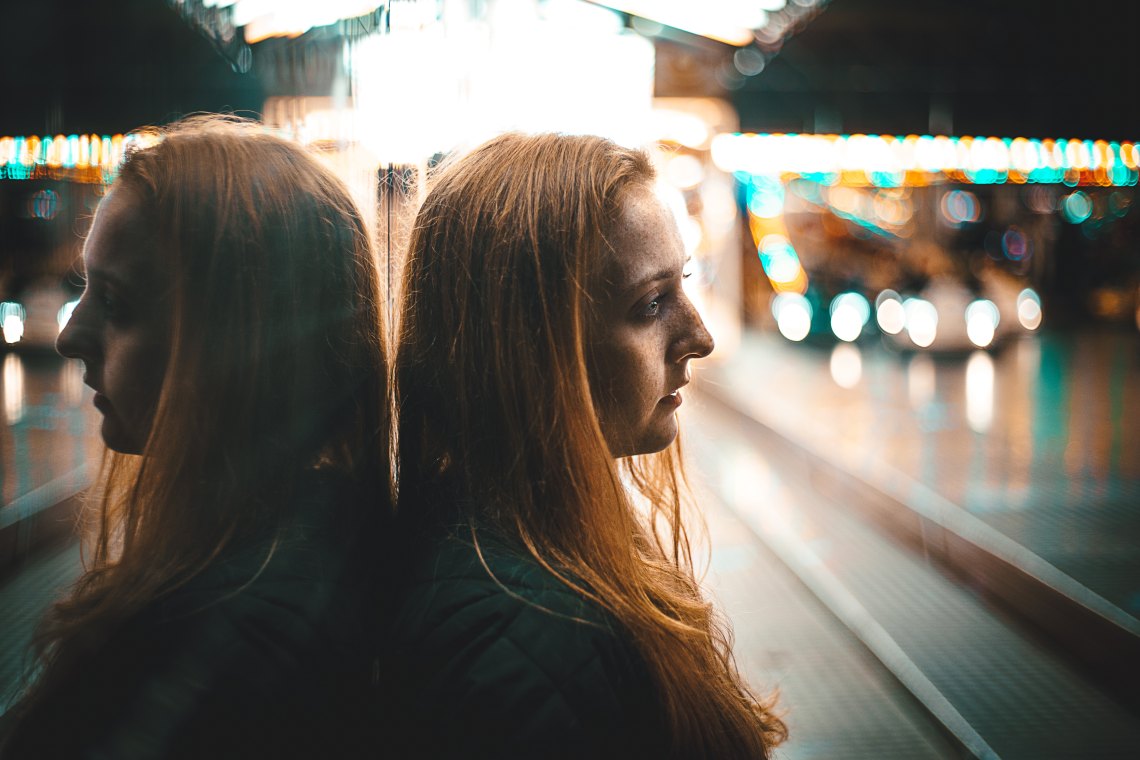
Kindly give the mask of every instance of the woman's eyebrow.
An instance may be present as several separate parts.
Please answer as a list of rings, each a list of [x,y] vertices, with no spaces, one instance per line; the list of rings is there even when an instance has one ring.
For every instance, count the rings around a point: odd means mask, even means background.
[[[626,288],[626,292],[636,290],[655,282],[671,279],[683,272],[685,268],[692,260],[692,256],[687,256],[680,268],[672,268],[674,267],[663,268],[657,272],[640,279]]]
[[[658,281],[669,279],[673,276],[673,269],[662,269],[656,273],[642,278],[627,287],[627,291],[639,289],[645,286]]]
[[[145,287],[150,280],[146,267],[140,266],[132,266],[125,272],[121,273],[115,270],[102,267],[86,267],[85,276],[89,282],[93,279],[97,282],[107,284],[114,288],[121,290],[130,290]]]

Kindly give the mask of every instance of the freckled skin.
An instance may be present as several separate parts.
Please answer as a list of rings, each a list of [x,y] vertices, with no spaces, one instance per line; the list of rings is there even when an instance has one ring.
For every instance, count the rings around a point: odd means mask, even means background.
[[[666,206],[647,188],[630,195],[611,239],[614,250],[604,294],[599,295],[596,322],[592,325],[589,370],[592,394],[604,437],[614,457],[657,452],[667,447],[677,435],[676,400],[668,396],[688,382],[688,362],[709,355],[715,343],[683,288],[683,271],[687,258],[675,220]]]
[[[115,452],[141,454],[151,426],[166,367],[168,310],[163,307],[162,284],[155,267],[158,247],[148,240],[132,192],[119,188],[112,191],[100,205],[85,245],[83,254],[88,284],[66,327],[57,339],[57,350],[64,356],[81,359],[85,366],[84,382],[96,391],[95,405],[103,415],[101,434],[106,445]]]

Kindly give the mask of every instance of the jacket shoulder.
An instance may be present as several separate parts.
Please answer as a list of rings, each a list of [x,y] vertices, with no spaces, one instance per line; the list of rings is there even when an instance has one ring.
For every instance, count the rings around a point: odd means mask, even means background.
[[[616,621],[528,555],[492,541],[479,551],[470,543],[451,536],[431,548],[414,576],[396,612],[391,656],[397,663],[395,679],[411,707],[411,722],[424,715],[449,715],[448,727],[415,750],[428,757],[475,756],[523,757],[618,756],[627,753],[629,743],[643,739],[654,714],[654,692],[647,673],[628,637]]]

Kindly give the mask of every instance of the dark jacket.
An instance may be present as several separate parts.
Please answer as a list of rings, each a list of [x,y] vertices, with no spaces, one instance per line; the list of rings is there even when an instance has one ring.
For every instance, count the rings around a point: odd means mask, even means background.
[[[253,758],[361,757],[369,718],[362,710],[371,701],[376,635],[366,618],[368,588],[359,550],[360,526],[344,519],[346,490],[323,481],[306,483],[299,494],[298,520],[287,530],[266,562],[271,541],[255,542],[223,558],[183,586],[135,614],[70,674],[67,685],[20,717],[3,752],[3,758]]]
[[[665,744],[655,692],[646,668],[626,634],[610,616],[562,583],[528,554],[480,530],[479,541],[488,570],[484,568],[466,529],[456,529],[409,551],[408,574],[393,611],[382,682],[389,697],[385,711],[397,728],[396,756],[420,758],[619,758],[663,757]]]

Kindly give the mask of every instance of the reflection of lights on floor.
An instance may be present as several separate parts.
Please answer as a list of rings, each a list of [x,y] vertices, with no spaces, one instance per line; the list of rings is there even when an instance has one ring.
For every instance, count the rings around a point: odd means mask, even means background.
[[[858,347],[847,343],[841,343],[836,345],[832,351],[830,359],[830,370],[833,380],[841,387],[847,389],[853,388],[860,382],[862,371],[861,353]]]
[[[966,411],[967,423],[972,430],[979,433],[988,432],[993,422],[994,406],[994,362],[986,351],[976,350],[971,355],[966,366]]]
[[[1038,340],[1034,338],[1027,338],[1015,342],[1015,364],[1017,368],[1017,378],[1016,383],[1027,390],[1031,387],[1040,375],[1041,355],[1041,347]]]
[[[738,514],[755,529],[766,535],[783,540],[799,540],[806,527],[802,516],[793,508],[781,483],[778,473],[774,472],[765,459],[746,449],[739,449],[722,459],[721,476],[725,494]]]
[[[922,408],[933,400],[935,395],[935,366],[930,356],[926,354],[915,354],[911,359],[907,368],[907,379],[908,397],[912,406],[917,409]]]
[[[19,356],[13,353],[9,353],[4,357],[3,368],[3,391],[5,418],[9,425],[17,424],[23,418],[25,410],[25,372],[22,360]]]
[[[77,407],[83,403],[83,366],[81,361],[77,359],[68,359],[61,363],[60,372],[60,384],[64,401],[70,406]]]

